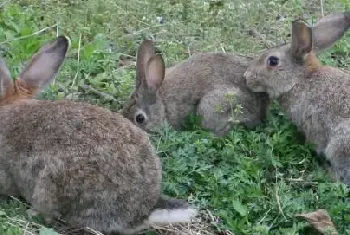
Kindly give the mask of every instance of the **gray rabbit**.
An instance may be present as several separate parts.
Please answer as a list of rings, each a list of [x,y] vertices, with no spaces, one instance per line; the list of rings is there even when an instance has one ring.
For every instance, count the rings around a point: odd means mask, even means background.
[[[246,87],[243,75],[250,62],[250,58],[222,53],[200,53],[172,67],[165,69],[163,58],[160,54],[156,54],[153,42],[145,39],[140,46],[137,55],[136,91],[131,96],[124,106],[123,115],[145,130],[150,131],[157,130],[166,121],[177,130],[183,130],[188,117],[191,113],[202,116],[201,125],[219,136],[227,134],[232,128],[235,123],[235,119],[246,126],[251,127],[261,124],[265,120],[267,107],[269,103],[267,94],[257,94],[252,92]],[[241,113],[233,113],[238,104],[242,107]]]
[[[0,65],[0,195],[10,196],[22,196],[32,205],[32,212],[41,214],[48,223],[58,217],[78,226],[86,226],[108,234],[116,233],[129,234],[148,228],[150,224],[165,223],[188,222],[198,212],[183,201],[161,195],[162,170],[160,161],[151,144],[147,133],[122,116],[101,107],[80,102],[64,101],[35,100],[35,96],[47,86],[54,78],[65,59],[70,44],[66,37],[60,36],[53,42],[47,44],[35,55],[16,80],[12,80],[4,61]]]
[[[328,159],[337,178],[350,186],[350,74],[343,70],[321,64],[316,57],[318,53],[331,46],[341,38],[350,26],[350,12],[345,13],[333,13],[318,21],[316,25],[311,27],[301,20],[295,20],[292,24],[292,36],[291,43],[267,50],[251,64],[244,75],[248,86],[255,92],[268,92],[270,99],[277,99],[281,107],[293,122],[305,135],[307,141],[316,145],[316,151]]]

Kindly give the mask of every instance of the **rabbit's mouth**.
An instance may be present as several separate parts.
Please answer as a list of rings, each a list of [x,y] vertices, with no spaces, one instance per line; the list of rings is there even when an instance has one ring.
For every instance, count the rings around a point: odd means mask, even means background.
[[[251,86],[247,86],[254,92],[266,92],[266,88],[265,90],[262,86],[257,85],[253,85]]]
[[[245,82],[247,87],[254,92],[265,92],[266,90],[261,86],[257,80],[257,78],[256,74],[251,73],[253,72],[246,71],[244,74]]]

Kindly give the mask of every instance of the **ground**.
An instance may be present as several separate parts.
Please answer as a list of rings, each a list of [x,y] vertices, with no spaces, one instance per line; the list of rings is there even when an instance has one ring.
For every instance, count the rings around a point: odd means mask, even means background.
[[[44,43],[60,34],[67,34],[72,40],[72,47],[68,59],[57,78],[56,82],[41,95],[40,99],[77,99],[104,106],[114,111],[119,111],[134,87],[136,49],[144,38],[155,40],[158,48],[162,53],[168,67],[197,52],[216,51],[253,55],[267,47],[290,40],[290,21],[302,17],[312,23],[320,17],[333,11],[342,11],[350,7],[349,0],[296,0],[262,1],[194,0],[48,0],[7,0],[0,4],[0,51],[15,77],[28,59]],[[268,118],[267,124],[251,130],[237,127],[224,138],[217,138],[196,126],[196,118],[190,120],[190,131],[177,132],[166,126],[162,134],[151,136],[164,165],[164,193],[185,199],[202,210],[202,222],[186,230],[196,234],[310,234],[309,224],[295,215],[326,208],[340,234],[350,234],[350,191],[342,184],[333,181],[324,167],[323,161],[312,152],[312,146],[303,143],[303,139],[294,126],[274,104]],[[0,199],[0,234],[7,235],[32,234],[49,235],[56,234],[59,229],[46,227],[40,218],[29,218],[26,213],[27,206],[17,198]],[[320,56],[321,62],[347,69],[350,63],[350,38],[348,33],[340,42]],[[159,230],[147,234],[165,233]]]

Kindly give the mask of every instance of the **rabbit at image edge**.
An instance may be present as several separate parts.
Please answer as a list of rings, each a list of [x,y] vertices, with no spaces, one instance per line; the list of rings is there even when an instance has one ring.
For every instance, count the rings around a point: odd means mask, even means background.
[[[244,75],[248,85],[254,92],[267,92],[271,99],[277,99],[282,109],[292,121],[305,135],[307,142],[314,144],[319,155],[324,156],[331,164],[334,176],[339,180],[350,186],[350,75],[347,71],[321,64],[316,57],[318,53],[330,47],[342,37],[350,26],[350,12],[330,14],[317,22],[313,27],[309,26],[302,20],[295,20],[292,24],[292,36],[291,43],[267,50],[251,64]]]
[[[138,49],[137,58],[136,89],[123,107],[123,115],[148,132],[159,130],[165,120],[177,130],[184,130],[184,126],[190,114],[195,114],[202,117],[201,126],[219,136],[226,135],[232,128],[236,121],[249,127],[253,127],[260,124],[265,120],[267,107],[269,103],[267,94],[263,93],[259,94],[254,93],[247,89],[243,75],[250,61],[247,57],[232,55],[224,53],[199,53],[173,67],[165,68],[162,56],[156,53],[155,46],[151,40],[144,40]],[[234,112],[238,105],[242,106],[241,113]]]
[[[43,216],[48,223],[58,217],[74,225],[88,227],[109,234],[131,234],[146,228],[153,224],[188,222],[197,214],[197,210],[192,208],[184,201],[161,195],[162,172],[161,163],[150,142],[148,134],[118,114],[97,106],[81,102],[38,100],[33,98],[52,81],[63,63],[70,44],[69,38],[61,36],[55,41],[47,44],[35,55],[16,80],[12,80],[3,59],[0,64],[0,194],[7,196],[22,196],[32,207],[32,211]]]

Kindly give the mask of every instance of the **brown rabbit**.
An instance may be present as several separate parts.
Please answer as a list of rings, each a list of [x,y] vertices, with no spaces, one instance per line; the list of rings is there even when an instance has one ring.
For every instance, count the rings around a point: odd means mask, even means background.
[[[317,59],[316,54],[329,47],[342,37],[350,26],[350,13],[333,13],[322,19],[313,27],[307,26],[305,22],[297,20],[292,23],[292,43],[267,50],[251,64],[244,76],[249,87],[256,92],[267,92],[271,99],[277,99],[282,108],[294,123],[305,135],[307,141],[316,145],[317,152],[321,155],[325,155],[330,162],[337,178],[350,185],[350,74],[336,68],[322,65]]]
[[[53,219],[59,217],[78,226],[86,226],[110,234],[114,233],[131,234],[147,227],[151,223],[187,222],[196,214],[196,210],[191,208],[183,201],[161,195],[162,170],[160,161],[149,140],[148,134],[117,113],[113,113],[104,108],[84,103],[68,101],[37,100],[33,98],[52,81],[63,63],[69,46],[69,40],[61,35],[57,40],[44,46],[33,58],[16,80],[12,80],[3,59],[0,66],[0,194],[7,196],[22,196],[31,204],[33,211],[42,215],[48,223]]]
[[[177,130],[183,130],[185,123],[190,113],[202,116],[202,126],[219,136],[227,134],[232,128],[235,123],[232,117],[248,127],[252,127],[261,124],[265,118],[268,101],[266,94],[255,94],[247,89],[243,76],[249,63],[249,58],[222,53],[203,53],[197,54],[175,66],[165,69],[161,54],[155,54],[155,47],[152,41],[146,39],[139,47],[137,59],[136,90],[123,108],[123,115],[145,130],[150,131],[157,130],[166,120]],[[241,105],[242,109],[236,116],[232,115],[237,105]],[[229,93],[233,94],[233,100],[229,100]]]

